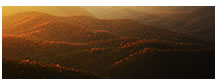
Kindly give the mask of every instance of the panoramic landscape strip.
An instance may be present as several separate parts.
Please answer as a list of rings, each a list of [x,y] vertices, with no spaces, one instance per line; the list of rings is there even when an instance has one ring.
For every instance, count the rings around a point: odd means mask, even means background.
[[[184,7],[185,6],[177,7],[170,7],[130,6],[99,6],[95,7],[79,6],[3,6],[2,19],[2,35],[3,79],[209,79],[209,66],[213,64],[214,62],[208,60],[214,60],[215,56],[215,39],[214,35],[215,23],[215,7],[200,7],[196,6]]]

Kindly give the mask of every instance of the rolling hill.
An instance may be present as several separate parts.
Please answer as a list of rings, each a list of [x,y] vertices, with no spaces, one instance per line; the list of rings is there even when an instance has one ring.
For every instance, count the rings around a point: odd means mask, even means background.
[[[114,79],[122,78],[127,79],[136,78],[134,79],[144,78],[148,78],[155,79],[154,77],[150,77],[150,75],[155,75],[164,79],[168,77],[173,78],[171,77],[182,75],[181,73],[193,73],[192,69],[188,69],[194,66],[198,66],[193,69],[203,67],[207,67],[209,64],[209,59],[213,59],[215,49],[207,44],[197,43],[179,43],[167,41],[157,40],[148,40],[125,38],[105,40],[86,42],[88,43],[73,43],[53,41],[44,41],[32,38],[20,37],[8,35],[4,35],[3,40],[3,58],[19,60],[28,58],[28,59],[39,62],[43,64],[59,64],[63,66],[78,69],[90,71],[109,78]],[[172,71],[167,69],[169,66],[170,64],[172,69],[180,67],[184,70],[174,70],[176,75],[168,76]],[[203,69],[198,69],[201,71],[195,71],[195,73],[204,73],[202,72],[209,73]],[[191,76],[185,75],[183,76],[183,78],[187,79]],[[146,73],[147,76],[144,76],[143,72]],[[162,66],[157,68],[157,65]],[[154,70],[154,68],[158,69],[160,70]],[[162,70],[166,69],[166,72]],[[162,75],[158,74],[162,72]],[[126,74],[128,76],[122,76]],[[203,75],[198,74],[202,77]],[[166,76],[162,78],[161,76]]]
[[[20,13],[8,16],[3,17],[3,34],[29,34],[30,32],[30,36],[36,36],[37,37],[45,40],[60,41],[79,42],[83,42],[93,40],[111,39],[115,38],[124,37],[128,37],[145,39],[149,40],[154,39],[162,40],[188,42],[197,42],[200,40],[197,40],[191,36],[182,33],[178,33],[157,27],[139,23],[133,20],[127,19],[117,19],[111,20],[103,19],[99,19],[87,16],[78,16],[62,17],[58,17],[43,13],[37,12],[23,12],[25,13]],[[65,35],[65,34],[69,34],[70,35]],[[32,34],[33,31],[33,35]]]
[[[46,65],[35,62],[30,61],[26,59],[26,60],[17,61],[11,60],[3,59],[3,77],[2,79],[21,79],[19,78],[24,79],[57,79],[101,79],[103,78],[99,77],[94,74],[84,71],[78,70],[71,68],[67,68],[57,65]]]
[[[76,25],[78,24],[68,22],[64,22],[64,20],[59,17],[56,17],[45,13],[35,12],[23,12],[25,13],[21,13],[9,16],[3,17],[4,21],[3,22],[3,34],[18,34],[30,36],[34,36],[39,38],[43,40],[61,41],[78,42],[82,42],[86,41],[95,40],[108,39],[114,38],[118,37],[108,32],[99,30],[89,29],[86,28],[80,25]]]
[[[212,50],[205,49],[197,50],[187,50],[181,49],[183,50],[178,49],[176,50],[168,49],[169,50],[151,49],[152,48],[146,49],[145,47],[145,49],[136,53],[131,54],[127,57],[118,61],[112,65],[110,67],[106,68],[105,73],[107,75],[113,79],[162,79],[189,79],[191,78],[200,79],[208,78],[213,75],[207,73],[210,73],[210,65],[215,64],[209,61],[213,58],[214,54],[214,49]]]
[[[200,7],[196,9],[190,9],[188,6],[188,9],[189,11],[181,13],[179,12],[178,14],[177,12],[173,13],[157,13],[145,15],[137,18],[137,20],[147,24],[152,24],[150,25],[158,26],[162,28],[167,28],[165,29],[173,30],[179,32],[185,32],[191,34],[196,37],[203,40],[207,41],[214,42],[214,37],[210,37],[215,33],[211,30],[214,29],[214,25],[213,21],[214,21],[213,17],[215,16],[214,13],[214,7]]]

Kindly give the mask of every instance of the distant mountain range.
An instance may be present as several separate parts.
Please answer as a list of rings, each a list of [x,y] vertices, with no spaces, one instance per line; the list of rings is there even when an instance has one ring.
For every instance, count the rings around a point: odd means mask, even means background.
[[[185,42],[197,42],[200,40],[197,40],[191,36],[185,34],[173,32],[168,30],[153,26],[139,23],[133,20],[127,19],[112,19],[114,20],[99,19],[87,16],[78,16],[62,17],[58,17],[51,15],[43,13],[37,12],[23,12],[25,13],[20,13],[8,16],[3,17],[3,34],[15,34],[33,36],[40,38],[44,40],[62,41],[75,42],[83,42],[93,40],[114,39],[114,38],[127,37],[146,39],[150,40],[153,39],[163,40]]]
[[[208,61],[214,59],[215,46],[212,44],[193,37],[185,33],[179,33],[156,26],[144,23],[139,23],[138,21],[130,19],[100,19],[95,17],[79,15],[69,16],[57,16],[46,13],[32,11],[28,12],[23,12],[10,15],[3,17],[2,27],[3,31],[2,44],[2,50],[3,59],[16,60],[27,60],[39,62],[35,64],[28,64],[31,62],[23,63],[19,63],[19,61],[3,61],[3,76],[5,73],[5,77],[16,78],[17,74],[24,78],[29,78],[28,74],[33,75],[30,73],[23,74],[23,70],[27,72],[32,72],[24,69],[29,67],[29,70],[36,70],[40,69],[43,73],[44,71],[49,75],[53,75],[57,78],[62,76],[70,78],[82,79],[86,78],[99,79],[98,75],[106,79],[178,79],[189,79],[193,78],[198,79],[206,79],[209,75],[209,65],[215,63],[212,61]],[[59,65],[68,68],[73,68],[79,70],[86,70],[87,72],[77,72],[65,69],[65,72],[59,74],[58,70]],[[52,68],[42,64],[58,64],[57,67]],[[11,69],[19,71],[17,71],[10,75]],[[48,76],[44,78],[53,78],[53,76]],[[88,72],[96,73],[97,75],[92,74]]]
[[[107,7],[92,7],[94,6],[88,7],[62,7],[50,7],[46,6],[40,7],[36,7],[34,6],[30,7],[18,6],[20,7],[14,6],[15,7],[9,6],[4,6],[3,9],[3,16],[5,16],[22,12],[31,11],[35,11],[39,12],[46,13],[56,16],[72,16],[76,15],[87,16],[96,17],[102,19],[117,19],[121,18],[128,19],[132,19],[140,23],[146,24],[159,27],[162,28],[168,29],[172,31],[180,32],[184,32],[190,34],[191,34],[197,38],[207,41],[212,42],[214,42],[215,38],[211,36],[215,33],[211,30],[214,29],[214,25],[212,22],[214,21],[213,16],[214,18],[214,7],[182,7],[143,7],[139,6],[130,7],[126,6],[122,7],[113,6]]]
[[[143,23],[159,27],[167,29],[174,31],[180,32],[184,32],[189,33],[200,39],[208,41],[214,42],[215,38],[211,36],[213,36],[214,32],[211,30],[215,28],[213,21],[214,21],[213,17],[215,16],[214,11],[215,8],[213,7],[86,7],[92,13],[98,17],[101,18],[111,19],[116,18],[130,18],[135,20],[141,23]]]
[[[212,29],[215,29],[214,21],[215,11],[214,12],[215,8],[213,7],[201,7],[197,9],[190,9],[189,7],[186,9],[190,10],[189,9],[191,10],[186,12],[180,13],[167,13],[153,14],[145,15],[141,17],[140,17],[136,19],[144,23],[152,25],[157,26],[168,29],[173,30],[179,32],[184,32],[189,33],[200,39],[207,40],[205,41],[210,41],[214,42],[215,40],[215,38],[211,36],[213,36],[214,32]]]

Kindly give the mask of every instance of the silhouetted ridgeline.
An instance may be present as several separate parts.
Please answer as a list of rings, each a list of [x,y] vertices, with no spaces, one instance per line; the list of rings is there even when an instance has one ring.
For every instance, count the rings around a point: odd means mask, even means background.
[[[122,37],[128,37],[139,38],[148,40],[155,39],[160,40],[164,40],[180,42],[199,42],[201,41],[196,39],[191,36],[185,34],[173,32],[168,30],[152,26],[145,24],[141,24],[133,20],[127,19],[120,19],[106,20],[94,18],[87,16],[80,16],[62,17],[58,17],[51,15],[43,13],[37,12],[22,12],[24,13],[20,13],[8,16],[3,17],[3,34],[22,34],[30,36],[34,36],[44,40],[60,41],[75,42],[83,42],[99,40],[112,39]]]
[[[213,31],[215,28],[214,20],[215,14],[215,7],[213,6],[170,6],[172,7],[164,6],[131,6],[133,7],[127,6],[122,6],[124,7],[118,6],[111,7],[107,6],[109,7],[84,7],[87,8],[92,13],[99,18],[108,19],[127,18],[136,20],[138,22],[163,28],[168,29],[174,31],[181,32],[185,32],[191,34],[196,37],[200,39],[212,42],[215,42],[215,38],[211,36],[211,35],[215,34],[215,32]]]

